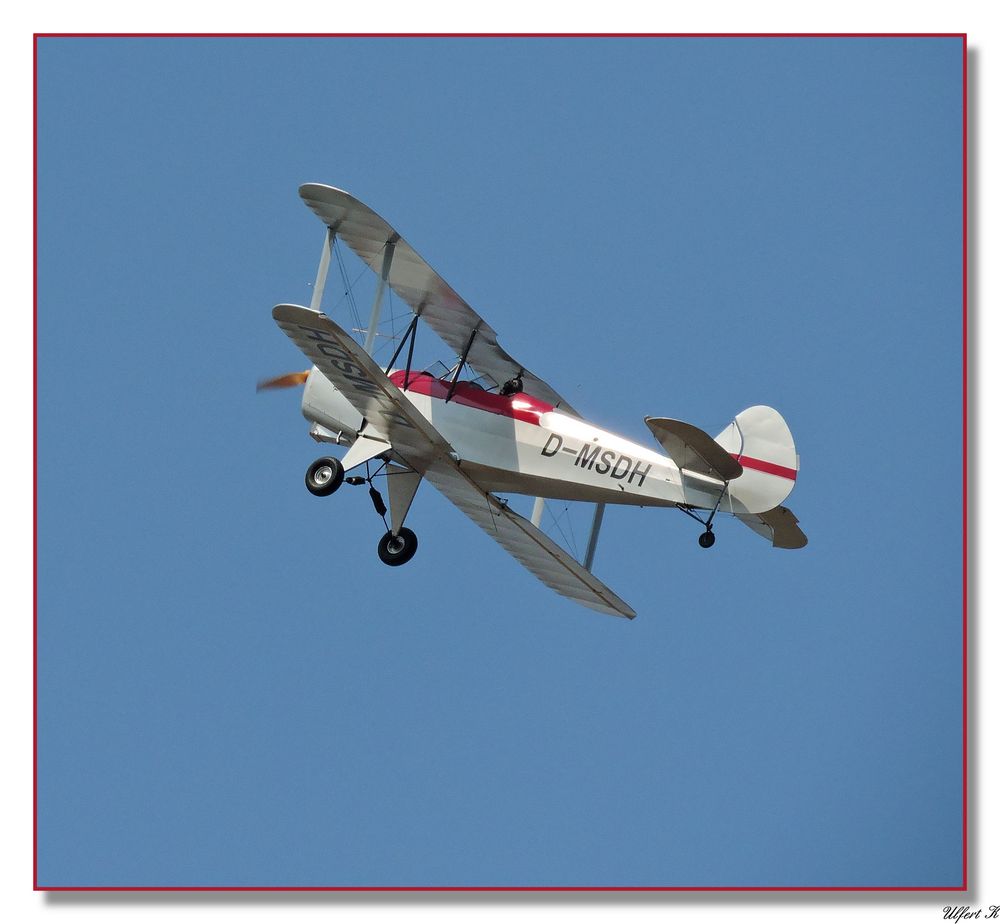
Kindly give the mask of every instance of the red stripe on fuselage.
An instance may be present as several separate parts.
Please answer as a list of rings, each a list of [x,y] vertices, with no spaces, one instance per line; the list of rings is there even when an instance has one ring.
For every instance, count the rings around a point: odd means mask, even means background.
[[[457,404],[490,413],[508,417],[539,426],[541,415],[553,410],[553,406],[523,393],[510,396],[504,396],[489,392],[469,382],[458,382],[450,401]],[[452,383],[437,378],[427,372],[410,372],[408,378],[405,370],[396,370],[389,375],[390,380],[398,387],[404,390],[442,400],[446,399]],[[731,454],[745,467],[792,480],[796,480],[796,470],[755,458]]]
[[[508,417],[539,426],[541,415],[555,409],[551,405],[522,393],[510,396],[504,396],[489,392],[468,382],[458,382],[450,402],[490,413]],[[398,387],[404,390],[438,399],[445,399],[451,386],[450,382],[443,381],[428,373],[410,373],[407,387],[403,388],[406,377],[406,370],[398,370],[390,374],[389,378]]]
[[[797,472],[795,469],[788,468],[769,462],[745,456],[738,456],[735,454],[731,454],[743,467],[752,469],[792,480],[796,480]]]

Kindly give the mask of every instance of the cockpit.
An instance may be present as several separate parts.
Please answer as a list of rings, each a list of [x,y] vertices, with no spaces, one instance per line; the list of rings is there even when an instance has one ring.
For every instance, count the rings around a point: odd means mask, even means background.
[[[496,414],[524,419],[537,424],[540,415],[552,410],[551,406],[524,393],[523,377],[520,373],[500,384],[487,374],[478,374],[466,365],[461,370],[457,365],[450,368],[440,361],[419,372],[407,372],[403,368],[390,372],[389,379],[405,392],[419,394]]]

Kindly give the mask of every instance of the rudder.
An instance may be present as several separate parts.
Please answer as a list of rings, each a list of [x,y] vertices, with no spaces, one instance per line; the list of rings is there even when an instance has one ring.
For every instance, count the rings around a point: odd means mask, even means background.
[[[799,460],[791,433],[783,417],[775,409],[765,406],[754,406],[743,411],[715,438],[716,442],[741,463],[744,470],[740,477],[730,482],[728,495],[732,502],[732,512],[737,514],[767,512],[781,504],[793,489],[799,467]]]

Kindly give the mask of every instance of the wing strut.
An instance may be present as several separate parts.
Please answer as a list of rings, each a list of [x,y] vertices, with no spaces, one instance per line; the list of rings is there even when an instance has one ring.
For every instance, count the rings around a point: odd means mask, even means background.
[[[385,375],[389,374],[393,365],[400,354],[404,345],[409,341],[409,345],[403,390],[407,389],[409,382],[409,376],[411,368],[413,350],[415,338],[415,332],[420,315],[419,309],[403,334],[395,351],[389,361],[385,369]]]
[[[478,324],[472,331],[466,346],[463,352],[458,366],[451,381],[448,393],[445,399],[446,403],[450,401],[453,395],[461,374],[465,365],[474,340],[479,328]]]
[[[597,545],[598,538],[602,523],[606,504],[602,502],[597,504],[596,507],[585,557],[584,566],[587,571],[591,571]]]
[[[332,227],[328,227],[324,242],[310,304],[310,308],[315,311],[320,311],[330,260],[332,247],[335,236],[335,232]]]
[[[536,496],[530,521],[533,526],[540,528],[545,504],[545,498]]]
[[[363,348],[367,354],[372,355],[381,311],[381,307],[385,288],[391,268],[393,255],[399,235],[395,233],[385,245],[382,264],[367,333]]]

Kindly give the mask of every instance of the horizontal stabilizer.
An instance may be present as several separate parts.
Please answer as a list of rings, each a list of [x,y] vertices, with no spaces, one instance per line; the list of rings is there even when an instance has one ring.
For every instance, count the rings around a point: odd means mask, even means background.
[[[736,516],[755,532],[772,542],[773,547],[789,549],[803,548],[807,543],[807,538],[798,526],[798,520],[788,508],[780,506],[771,510],[756,514],[741,514]]]
[[[675,419],[646,417],[645,422],[654,436],[680,468],[710,476],[725,481],[730,481],[742,475],[744,469],[729,453],[704,431],[690,424]]]

